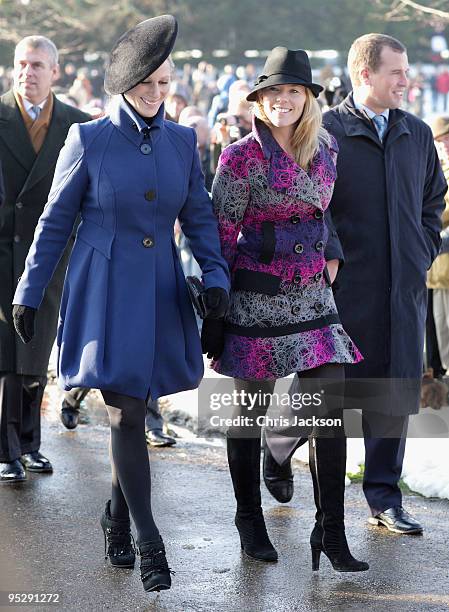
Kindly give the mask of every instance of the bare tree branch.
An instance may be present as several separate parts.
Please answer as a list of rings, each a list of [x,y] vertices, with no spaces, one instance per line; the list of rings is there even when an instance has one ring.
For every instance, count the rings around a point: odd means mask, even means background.
[[[403,22],[406,21],[418,21],[431,24],[444,24],[449,22],[449,11],[443,10],[447,5],[447,0],[433,0],[431,7],[413,0],[376,0],[376,4],[384,14],[376,17],[385,21]]]
[[[449,11],[444,11],[434,8],[429,7],[422,4],[417,3],[411,0],[401,0],[402,4],[411,8],[417,11],[435,16],[445,20],[449,21]]]

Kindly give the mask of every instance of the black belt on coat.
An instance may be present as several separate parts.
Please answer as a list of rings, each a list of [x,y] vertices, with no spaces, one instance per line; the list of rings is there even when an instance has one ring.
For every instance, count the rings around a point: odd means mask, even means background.
[[[225,323],[225,332],[241,336],[257,338],[258,337],[277,337],[282,336],[319,329],[334,324],[340,324],[339,314],[330,314],[312,320],[279,326],[274,327],[270,326],[265,327],[255,326],[248,327]]]

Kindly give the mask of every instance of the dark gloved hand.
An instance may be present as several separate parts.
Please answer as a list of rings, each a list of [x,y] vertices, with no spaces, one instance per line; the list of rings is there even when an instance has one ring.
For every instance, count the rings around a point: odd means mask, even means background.
[[[205,291],[203,300],[206,308],[206,318],[217,319],[224,317],[227,311],[229,304],[229,297],[227,291],[218,287],[211,287]]]
[[[35,327],[34,323],[37,310],[27,306],[14,304],[12,313],[15,330],[20,337],[23,343],[27,343],[31,341],[35,332]]]
[[[210,359],[218,359],[223,352],[224,344],[224,319],[213,319],[205,318],[203,322],[201,334],[201,338],[202,352]]]

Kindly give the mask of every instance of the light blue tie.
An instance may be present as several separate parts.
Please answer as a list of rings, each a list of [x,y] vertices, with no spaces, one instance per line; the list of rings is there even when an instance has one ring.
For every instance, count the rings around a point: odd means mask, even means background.
[[[37,106],[32,106],[30,110],[32,111],[33,115],[33,119],[36,120],[39,116],[41,110],[40,106],[36,105]]]
[[[383,115],[375,115],[372,119],[376,128],[380,141],[383,141],[383,137],[387,126],[387,122],[385,116]]]

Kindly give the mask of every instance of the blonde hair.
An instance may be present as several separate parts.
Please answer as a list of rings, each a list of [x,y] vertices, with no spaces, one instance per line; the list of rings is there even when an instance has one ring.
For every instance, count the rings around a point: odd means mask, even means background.
[[[375,73],[379,70],[381,63],[381,53],[384,47],[387,47],[398,53],[406,53],[406,47],[398,40],[388,35],[374,33],[370,33],[357,38],[352,44],[348,54],[348,69],[353,87],[361,85],[360,73],[364,68],[368,68],[371,72]]]
[[[311,162],[319,150],[320,142],[330,147],[330,134],[322,127],[322,115],[320,107],[314,95],[310,89],[305,87],[306,98],[302,115],[296,127],[291,139],[291,143],[294,153],[295,160],[298,165],[306,171],[309,167]],[[261,100],[261,91],[254,106],[254,114],[267,125],[270,129],[274,127],[264,112]]]

